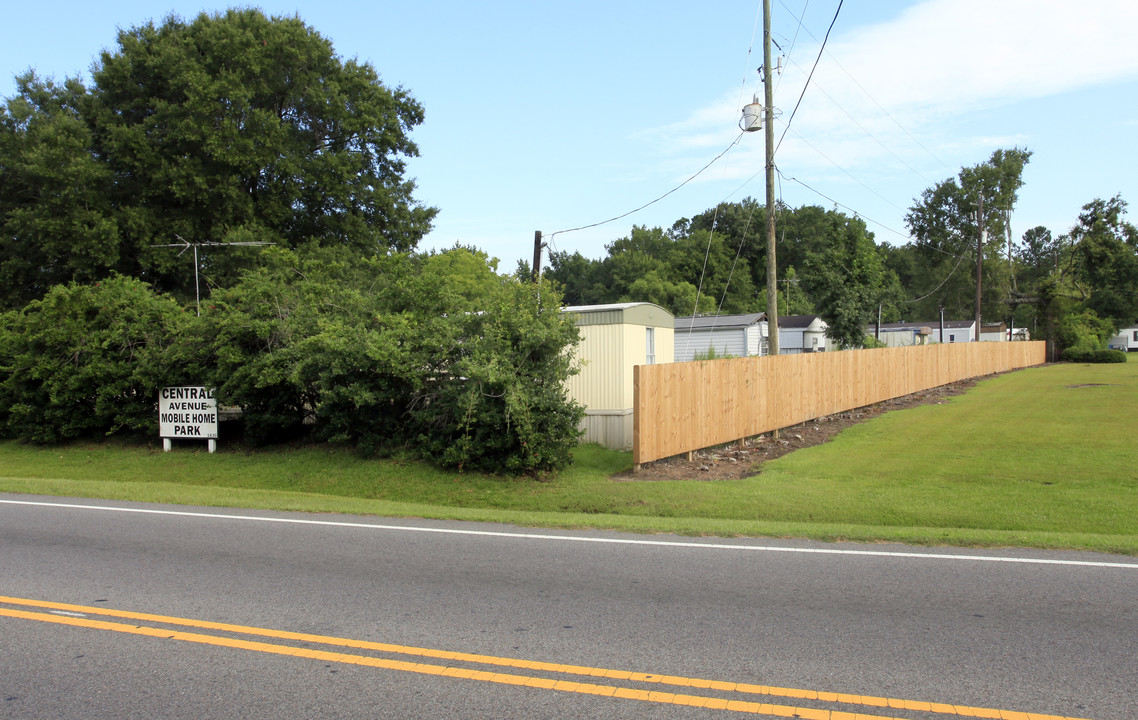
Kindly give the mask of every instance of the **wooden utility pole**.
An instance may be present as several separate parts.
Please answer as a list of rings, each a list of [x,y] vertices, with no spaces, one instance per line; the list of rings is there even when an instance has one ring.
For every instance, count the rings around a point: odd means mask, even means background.
[[[766,271],[767,293],[768,346],[770,355],[779,355],[779,344],[776,249],[774,162],[774,138],[773,85],[771,55],[771,7],[770,0],[763,0],[764,26],[764,60],[763,69],[765,113],[765,156],[767,232],[767,266]]]
[[[536,230],[534,237],[534,248],[533,255],[532,276],[535,283],[540,279],[541,269],[542,250],[545,246],[542,241],[542,231]]]
[[[982,268],[983,249],[986,233],[984,224],[983,203],[983,193],[979,197],[979,207],[977,215],[978,222],[977,251],[976,282],[975,315],[975,341],[980,342],[981,333]]]

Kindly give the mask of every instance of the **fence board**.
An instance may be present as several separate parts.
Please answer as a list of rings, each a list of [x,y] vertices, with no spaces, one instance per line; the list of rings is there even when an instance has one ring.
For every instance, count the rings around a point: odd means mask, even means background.
[[[1045,363],[1044,342],[970,343],[739,358],[639,366],[634,367],[633,455],[635,465],[728,442],[961,380]]]

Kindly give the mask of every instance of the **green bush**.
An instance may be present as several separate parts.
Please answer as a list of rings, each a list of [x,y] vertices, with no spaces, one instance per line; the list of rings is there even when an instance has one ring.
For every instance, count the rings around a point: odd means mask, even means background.
[[[1127,363],[1127,358],[1126,353],[1120,350],[1112,349],[1099,350],[1095,354],[1095,360],[1092,362],[1103,363]]]
[[[121,433],[157,432],[157,394],[160,387],[183,381],[176,371],[169,372],[166,354],[190,322],[190,317],[173,299],[155,294],[145,282],[118,276],[90,285],[69,284],[53,287],[42,300],[34,301],[21,310],[6,312],[0,337],[0,418],[5,435],[39,443],[52,443],[74,438]]]
[[[535,284],[495,274],[494,262],[480,252],[459,248],[431,255],[396,254],[360,260],[344,250],[265,250],[260,267],[229,289],[215,289],[196,318],[140,281],[117,277],[99,284],[59,286],[21,311],[6,313],[0,335],[0,433],[44,443],[103,433],[156,431],[158,388],[185,383],[213,387],[220,405],[241,407],[246,442],[268,444],[300,438],[350,445],[369,455],[412,447],[443,466],[495,472],[542,473],[568,465],[584,409],[567,398],[566,381],[574,371],[571,348],[579,338],[573,319],[560,312],[561,296],[547,281]]]
[[[349,444],[370,455],[410,446],[443,466],[493,471],[541,473],[569,464],[583,410],[566,397],[565,384],[572,370],[567,350],[579,337],[574,323],[560,312],[560,297],[548,283],[534,284],[495,274],[492,264],[482,253],[458,248],[430,256],[393,255],[350,262],[334,251],[321,251],[303,256],[279,249],[265,253],[265,264],[232,289],[217,292],[202,318],[200,332],[213,362],[219,402],[243,407],[246,439],[255,443],[270,443],[306,435],[321,441]]]
[[[1123,363],[1127,362],[1127,356],[1123,351],[1112,349],[1107,349],[1085,350],[1076,348],[1064,351],[1062,355],[1062,359],[1069,362],[1082,363]]]
[[[1066,358],[1068,354],[1072,352],[1083,355],[1089,355],[1105,347],[1108,340],[1114,333],[1114,327],[1110,321],[1099,318],[1092,310],[1083,309],[1079,311],[1071,311],[1060,318],[1056,330],[1056,339],[1063,350],[1062,357]]]
[[[578,341],[578,331],[572,319],[560,311],[560,296],[545,280],[536,285],[503,278],[484,301],[483,310],[453,319],[459,330],[458,352],[444,372],[430,382],[425,396],[411,414],[421,431],[416,443],[426,456],[440,459],[445,465],[480,470],[538,473],[564,467],[570,463],[572,449],[576,446],[583,409],[566,397],[565,382],[575,370],[568,349]]]

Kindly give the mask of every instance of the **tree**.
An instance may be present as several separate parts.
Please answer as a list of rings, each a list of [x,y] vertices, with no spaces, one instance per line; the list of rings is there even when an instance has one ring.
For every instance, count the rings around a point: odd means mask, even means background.
[[[573,306],[580,305],[599,304],[606,301],[606,290],[597,277],[602,261],[586,258],[577,250],[571,254],[567,251],[551,251],[550,256],[549,267],[542,275],[559,286],[567,305]]]
[[[1059,352],[1092,353],[1103,348],[1109,336],[1120,327],[1138,320],[1138,294],[1135,280],[1138,276],[1138,228],[1125,220],[1126,203],[1119,195],[1109,200],[1096,199],[1084,205],[1075,224],[1067,234],[1055,239],[1046,228],[1033,228],[1026,233],[1019,256],[1023,282],[1019,291],[1032,302],[1031,320],[1035,323],[1040,336],[1052,341],[1051,356],[1056,357]]]
[[[80,114],[87,90],[78,80],[70,79],[60,86],[29,73],[17,78],[17,95],[0,107],[0,307],[19,307],[44,295],[51,286],[72,281],[87,282],[107,276],[108,269],[117,266],[120,255],[118,227],[110,212],[108,193],[111,179],[108,170],[91,151],[93,135]]]
[[[591,304],[632,301],[657,303],[676,315],[722,312],[726,313],[747,312],[753,302],[754,293],[749,265],[730,244],[726,236],[701,229],[694,229],[682,220],[670,230],[635,226],[630,234],[607,245],[608,256],[598,261],[589,260],[577,253],[553,253],[547,276],[565,288],[566,300],[571,304]]]
[[[4,205],[3,272],[21,282],[22,296],[41,296],[52,283],[118,272],[146,279],[160,289],[192,293],[193,276],[175,251],[151,247],[185,240],[196,243],[267,241],[295,248],[307,244],[349,247],[363,255],[411,250],[429,228],[436,211],[414,201],[414,182],[405,178],[406,159],[419,153],[408,133],[424,120],[423,109],[405,89],[385,87],[371,65],[338,57],[329,41],[297,18],[267,17],[258,10],[242,9],[215,15],[202,14],[189,23],[173,15],[157,26],[153,22],[119,31],[116,48],[103,52],[94,68],[91,90],[72,80],[59,87],[27,77],[5,113],[0,163],[20,205]],[[200,266],[209,284],[228,284],[257,257],[230,247],[221,252],[201,247]],[[71,257],[85,257],[81,268],[68,267]],[[50,196],[59,202],[33,204]]]
[[[976,246],[981,233],[981,221],[988,240],[982,249],[982,289],[981,314],[993,318],[1004,318],[1010,313],[1004,302],[1010,293],[1010,272],[1003,254],[1007,215],[1013,209],[1023,183],[1022,172],[1032,153],[1028,150],[1015,148],[1010,150],[996,150],[986,162],[961,170],[958,177],[948,179],[924,191],[906,215],[906,222],[912,235],[917,238],[916,247],[924,269],[908,290],[926,298],[915,305],[916,313],[932,317],[943,306],[948,317],[970,317],[975,313],[976,264]],[[980,218],[981,197],[984,212]]]
[[[1016,255],[1019,265],[1017,272],[1017,280],[1022,283],[1025,289],[1033,287],[1042,278],[1058,270],[1060,257],[1061,244],[1046,227],[1037,226],[1024,233]]]
[[[1097,199],[1085,205],[1069,235],[1074,266],[1073,279],[1088,308],[1096,313],[1098,317],[1111,320],[1117,328],[1138,319],[1138,228],[1124,219],[1127,204],[1119,195],[1107,201]]]
[[[844,230],[823,252],[812,254],[808,263],[809,274],[813,279],[818,310],[827,323],[827,336],[845,348],[858,348],[863,346],[866,336],[866,327],[875,317],[879,306],[885,295],[887,273],[877,249],[862,220],[856,218],[845,223]]]
[[[681,316],[694,312],[735,314],[762,311],[766,255],[761,231],[765,210],[751,198],[738,203],[726,203],[688,219],[680,219],[668,230],[635,226],[631,234],[607,245],[608,255],[600,260],[589,260],[577,253],[552,253],[549,277],[562,285],[570,304],[589,304],[630,300],[654,302]],[[820,313],[830,323],[844,326],[840,341],[853,347],[860,344],[865,330],[853,330],[874,317],[880,304],[885,314],[895,313],[902,293],[897,275],[885,264],[886,250],[876,246],[862,219],[814,206],[780,209],[780,276],[788,283],[779,289],[788,314]]]

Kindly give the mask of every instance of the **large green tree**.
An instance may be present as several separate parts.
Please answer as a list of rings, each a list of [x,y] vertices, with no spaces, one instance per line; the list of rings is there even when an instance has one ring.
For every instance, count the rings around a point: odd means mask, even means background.
[[[0,307],[18,307],[43,296],[51,286],[75,280],[83,282],[106,276],[119,263],[119,232],[110,207],[109,194],[111,179],[109,170],[92,151],[92,134],[81,113],[88,91],[77,79],[58,84],[29,73],[17,78],[17,95],[0,107]]]
[[[1020,307],[1016,317],[1017,323],[1029,325],[1037,338],[1053,340],[1052,357],[1063,351],[1092,352],[1101,348],[1117,329],[1138,321],[1138,228],[1125,219],[1127,204],[1119,195],[1108,200],[1096,199],[1084,205],[1069,233],[1056,237],[1045,227],[1032,228],[1025,233],[1016,253],[1017,291],[1013,295]]]
[[[862,219],[854,218],[846,222],[822,251],[810,254],[807,267],[816,295],[818,312],[828,323],[827,335],[844,348],[858,348],[863,346],[866,336],[866,327],[875,317],[880,306],[887,298],[890,274],[885,267],[881,256]]]
[[[606,257],[591,261],[577,252],[554,252],[547,275],[563,286],[568,303],[589,304],[628,300],[657,302],[678,316],[695,312],[732,314],[765,311],[765,208],[749,198],[737,203],[724,203],[688,219],[678,220],[670,229],[635,227],[630,235],[608,244]],[[865,326],[880,310],[887,319],[897,319],[902,291],[896,273],[885,263],[886,251],[878,247],[862,219],[814,206],[780,207],[778,223],[780,306],[786,314],[820,314],[831,326],[833,339],[850,348],[862,345]]]
[[[330,41],[296,17],[269,17],[252,8],[184,20],[175,16],[120,31],[115,47],[102,53],[94,67],[90,89],[72,80],[59,87],[27,76],[1,118],[0,167],[5,168],[3,232],[0,272],[21,286],[20,298],[41,296],[52,283],[118,271],[146,279],[158,288],[192,294],[194,274],[177,250],[152,247],[183,241],[203,244],[260,241],[296,247],[306,244],[349,247],[362,255],[413,249],[437,213],[414,200],[414,182],[405,177],[406,159],[418,154],[409,132],[424,119],[422,106],[404,89],[384,86],[371,64],[337,56]],[[203,245],[198,256],[207,283],[228,284],[257,257],[248,250]],[[84,256],[82,268],[68,268],[72,255]]]
[[[1085,205],[1069,235],[1071,254],[1073,283],[1085,305],[1101,318],[1110,320],[1116,327],[1138,321],[1138,228],[1124,219],[1127,203],[1118,196],[1108,200],[1097,199]]]
[[[906,223],[916,241],[912,248],[918,257],[921,272],[909,279],[907,289],[922,299],[913,304],[913,317],[936,317],[942,306],[949,318],[973,317],[975,310],[977,243],[983,229],[987,237],[981,248],[982,317],[1000,321],[1011,313],[1006,303],[1011,290],[1011,273],[1005,254],[1008,215],[1013,210],[1023,183],[1022,173],[1032,154],[1027,149],[996,150],[987,161],[961,170],[957,177],[949,178],[924,191],[906,215]]]

